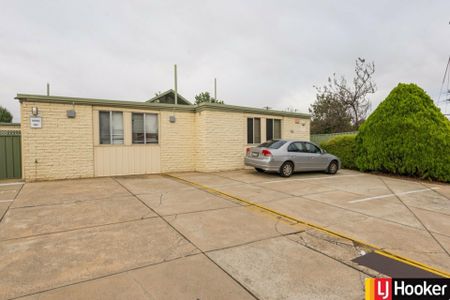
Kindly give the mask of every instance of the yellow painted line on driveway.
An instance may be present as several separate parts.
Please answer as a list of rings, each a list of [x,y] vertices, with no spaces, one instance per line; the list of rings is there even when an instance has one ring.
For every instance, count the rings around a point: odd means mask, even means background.
[[[440,189],[437,187],[432,187],[434,188],[429,188],[416,190],[404,192],[387,194],[371,197],[360,199],[349,201],[347,202],[350,203],[357,203],[362,202],[379,199],[391,197],[395,196],[399,196],[404,195],[416,193],[425,192]]]
[[[381,247],[376,246],[367,242],[356,239],[335,231],[328,229],[324,227],[286,214],[272,209],[263,205],[221,191],[171,174],[163,174],[166,176],[179,180],[203,190],[216,194],[222,195],[252,206],[256,207],[294,222],[302,224],[333,236],[345,239],[370,249],[379,254],[384,256],[410,265],[421,269],[445,278],[450,278],[450,273],[435,268],[411,259],[402,256],[386,250]]]

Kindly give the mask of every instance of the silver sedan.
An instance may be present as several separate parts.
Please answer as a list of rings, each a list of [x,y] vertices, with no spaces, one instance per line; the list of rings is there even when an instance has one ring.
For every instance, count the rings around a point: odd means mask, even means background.
[[[253,167],[259,172],[263,172],[268,171],[277,172],[284,177],[290,177],[294,172],[307,171],[325,171],[331,174],[335,174],[340,169],[341,165],[339,158],[327,152],[311,142],[305,141],[283,140],[268,141],[256,147],[246,148],[245,165]]]

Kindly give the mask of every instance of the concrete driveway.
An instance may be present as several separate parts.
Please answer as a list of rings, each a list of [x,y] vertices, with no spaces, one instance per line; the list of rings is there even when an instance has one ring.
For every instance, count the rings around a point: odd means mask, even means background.
[[[211,193],[176,179],[157,175],[29,183],[22,185],[0,185],[0,299],[18,298],[29,299],[317,299],[364,299],[364,277],[385,275],[352,262],[366,250],[348,240],[329,235],[301,224],[291,222],[266,211],[225,196]],[[334,176],[319,173],[299,174],[286,178],[245,170],[217,173],[180,173],[176,176],[252,202],[260,203],[269,208],[370,243],[441,270],[450,271],[450,185],[396,179],[343,170]]]

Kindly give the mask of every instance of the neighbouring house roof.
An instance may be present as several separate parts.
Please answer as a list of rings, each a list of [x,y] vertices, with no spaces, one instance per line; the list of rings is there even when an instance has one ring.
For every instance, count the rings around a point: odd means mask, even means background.
[[[178,111],[184,111],[197,112],[205,110],[210,110],[227,111],[249,113],[265,115],[283,116],[310,119],[311,115],[303,113],[291,112],[248,107],[204,102],[197,105],[180,105],[143,101],[145,102],[133,101],[112,100],[106,99],[84,98],[57,96],[35,95],[31,94],[16,94],[18,95],[14,98],[20,101],[51,103],[70,104],[85,105],[102,106],[126,108],[145,109]]]
[[[175,104],[175,91],[171,89],[154,97],[147,101],[145,102],[156,103]],[[192,105],[192,103],[178,93],[177,94],[177,101],[179,105]]]

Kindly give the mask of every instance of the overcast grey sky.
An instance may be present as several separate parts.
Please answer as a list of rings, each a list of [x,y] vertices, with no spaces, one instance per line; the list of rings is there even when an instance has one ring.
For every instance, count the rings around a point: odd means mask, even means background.
[[[290,106],[305,112],[315,99],[314,85],[322,85],[333,72],[351,77],[356,57],[363,57],[376,63],[375,80],[380,90],[371,98],[374,108],[398,82],[414,82],[421,85],[434,99],[438,94],[444,70],[450,53],[450,0],[328,1],[229,1],[46,1],[0,0],[0,103],[13,113],[15,121],[19,121],[19,105],[14,98],[17,93],[44,94],[46,82],[50,82],[52,95],[143,101],[152,97],[156,91],[165,91],[173,86],[173,64],[177,62],[179,71],[179,93],[191,100],[199,91],[213,91],[213,78],[218,77],[218,96],[228,104],[284,109]]]

